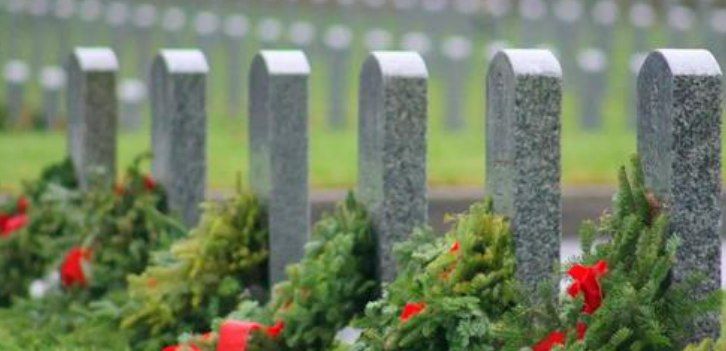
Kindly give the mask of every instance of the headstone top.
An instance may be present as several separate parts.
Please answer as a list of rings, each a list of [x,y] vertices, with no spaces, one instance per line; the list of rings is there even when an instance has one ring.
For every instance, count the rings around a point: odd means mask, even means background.
[[[385,0],[363,0],[363,3],[369,7],[375,9],[380,8],[384,6],[386,2]]]
[[[651,5],[647,3],[643,2],[637,2],[631,6],[629,15],[631,23],[635,26],[641,28],[646,28],[652,26],[654,23],[656,18],[655,11]]]
[[[583,5],[580,1],[574,0],[560,0],[554,4],[554,13],[556,17],[563,22],[570,23],[574,23],[580,19],[584,10]]]
[[[487,0],[484,5],[487,12],[492,16],[496,18],[501,18],[505,16],[509,11],[511,7],[511,3],[507,0]]]
[[[177,32],[182,30],[185,24],[186,20],[186,14],[181,8],[177,7],[169,7],[164,13],[162,21],[162,26],[166,31],[173,32]]]
[[[355,4],[355,0],[337,0],[337,4],[341,5],[339,6],[347,7],[351,6]],[[293,1],[298,1],[296,0],[295,0]]]
[[[151,4],[141,4],[136,7],[134,15],[134,24],[138,27],[144,29],[149,28],[153,26],[156,20],[157,15],[155,6]]]
[[[80,16],[83,21],[91,22],[97,20],[100,16],[102,12],[102,8],[103,4],[98,0],[86,0],[81,3],[80,8]]]
[[[397,11],[398,10],[405,11],[413,9],[417,4],[417,0],[393,0],[393,4]]]
[[[373,60],[376,64],[383,76],[412,78],[428,78],[428,71],[424,61],[420,54],[414,52],[394,51],[374,51],[369,56],[367,61]]]
[[[17,14],[21,13],[25,10],[26,4],[27,3],[23,0],[9,0],[7,4],[7,11],[12,14]]]
[[[447,6],[447,1],[445,0],[422,0],[422,3],[423,9],[427,11],[432,13],[441,12],[445,10]]]
[[[235,38],[242,38],[248,33],[249,29],[249,21],[245,15],[239,14],[233,14],[226,18],[224,22],[224,31],[227,36]]]
[[[456,10],[458,12],[465,15],[471,15],[478,14],[480,8],[480,4],[478,0],[458,0],[454,2],[454,7]]]
[[[673,75],[687,75],[706,76],[721,75],[722,73],[718,63],[714,56],[708,50],[698,49],[660,49],[655,51],[647,57],[646,62],[650,60],[662,60]]]
[[[98,47],[80,47],[75,49],[74,50],[72,56],[74,61],[76,61],[81,70],[88,72],[116,72],[119,68],[119,64],[115,53],[110,48]]]
[[[27,63],[23,61],[19,60],[11,60],[5,65],[4,70],[4,74],[6,81],[14,83],[22,83],[27,81],[30,74],[30,69]]]
[[[125,23],[128,17],[128,6],[123,2],[119,1],[115,1],[108,4],[106,11],[106,17],[105,19],[107,23],[114,27],[119,27]]]
[[[668,12],[668,26],[679,31],[685,31],[689,30],[692,26],[695,20],[695,16],[692,10],[685,6],[672,6]]]
[[[258,35],[261,41],[266,43],[275,42],[279,40],[282,33],[283,27],[282,23],[277,19],[268,17],[261,20],[258,25]]]
[[[383,50],[387,49],[391,46],[393,39],[391,33],[381,28],[375,28],[365,33],[364,40],[366,48],[370,50]]]
[[[548,50],[540,49],[505,49],[500,51],[494,56],[493,60],[498,60],[503,59],[507,61],[515,75],[532,75],[558,77],[562,77],[562,68],[553,53]]]
[[[602,50],[595,48],[589,48],[580,52],[577,57],[578,64],[584,71],[591,72],[602,72],[607,68],[608,64],[607,56],[605,54]]]
[[[726,8],[720,8],[722,9],[715,10],[712,14],[710,20],[710,24],[713,31],[720,34],[726,34]]]
[[[43,88],[48,89],[60,89],[65,85],[66,79],[65,71],[61,67],[53,66],[47,66],[42,69],[40,75],[40,83]]]
[[[312,23],[305,21],[296,21],[290,25],[289,36],[291,42],[297,45],[302,46],[306,46],[311,44],[314,40],[316,31],[314,26]]]
[[[350,28],[343,25],[338,24],[332,26],[326,31],[324,39],[326,45],[333,49],[340,50],[345,49],[349,47],[353,39],[353,34]]]
[[[204,53],[199,50],[193,49],[161,49],[159,56],[163,61],[168,71],[171,73],[196,74],[209,72],[209,66]]]
[[[129,103],[138,103],[144,100],[146,96],[147,91],[146,86],[143,81],[136,79],[127,79],[122,81],[119,88],[119,99],[124,102]]]
[[[62,19],[66,19],[70,18],[73,14],[75,10],[75,2],[72,0],[58,0],[56,4],[54,13],[56,17]]]
[[[197,33],[203,35],[210,35],[214,33],[218,30],[220,23],[219,17],[215,13],[207,11],[199,12],[195,18],[194,26]]]
[[[617,22],[619,14],[619,10],[618,5],[615,1],[611,0],[600,0],[594,5],[592,9],[592,13],[593,21],[599,24],[609,26],[613,25]]]
[[[269,73],[276,75],[305,76],[310,75],[310,66],[306,56],[302,51],[294,50],[261,50],[256,59],[261,59],[266,68]]]
[[[45,16],[48,12],[49,8],[48,0],[36,0],[31,3],[29,10],[30,14],[37,17]]]
[[[472,44],[470,40],[462,36],[453,36],[448,38],[443,42],[442,47],[442,51],[446,57],[452,60],[457,61],[463,60],[468,58],[471,54],[472,50]]]
[[[431,50],[432,45],[431,40],[425,33],[419,32],[411,32],[404,34],[401,40],[401,46],[406,50],[411,51],[415,51],[423,55],[428,54]]]
[[[519,12],[523,18],[530,20],[536,20],[541,19],[547,15],[547,6],[545,2],[541,0],[522,0],[519,4]]]

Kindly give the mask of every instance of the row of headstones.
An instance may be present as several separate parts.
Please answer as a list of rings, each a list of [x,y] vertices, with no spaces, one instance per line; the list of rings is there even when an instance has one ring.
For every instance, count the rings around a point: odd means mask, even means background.
[[[598,48],[584,50],[577,55],[577,69],[566,70],[569,76],[578,77],[578,89],[586,91],[593,103],[580,103],[582,124],[585,129],[596,130],[602,125],[601,111],[607,87],[609,47],[607,41]],[[241,104],[241,88],[238,83],[242,74],[239,57],[241,52],[240,41],[250,29],[249,20],[242,14],[228,15],[223,22],[221,17],[209,11],[200,11],[194,21],[201,46],[206,47],[210,37],[224,31],[235,43],[229,51],[229,109],[230,115],[238,115],[236,110]],[[442,76],[447,78],[446,126],[453,130],[461,130],[465,125],[462,111],[464,103],[462,90],[463,82],[470,72],[468,67],[458,63],[472,56],[472,42],[465,37],[454,35],[444,41],[441,48],[447,61],[437,67],[435,72],[452,71]],[[333,49],[326,57],[330,59],[331,95],[327,124],[335,128],[345,127],[347,99],[345,73],[348,69],[346,49],[352,41],[352,32],[350,28],[334,24],[325,33],[325,41]],[[134,79],[125,81],[121,89],[125,124],[130,129],[138,128],[141,124],[142,107],[146,95],[141,82]],[[422,32],[408,32],[402,38],[402,48],[422,53],[430,65],[439,61],[432,49],[432,39]],[[53,125],[52,118],[60,114],[56,109],[58,92],[52,86],[56,79],[47,80],[41,77],[41,82],[50,82],[44,92],[44,111],[46,125]],[[10,77],[27,77],[27,74],[8,74],[8,97],[11,120],[18,115],[22,105],[17,97],[22,91],[22,86],[11,81]],[[604,24],[614,24],[617,16],[617,5],[610,0],[596,2],[592,9],[594,18],[604,17]],[[267,18],[260,21],[260,34],[265,34],[265,41],[269,46],[279,37],[283,30],[282,21]],[[563,18],[573,18],[569,23],[581,15],[583,6],[579,1],[566,0],[554,6],[553,12]],[[315,28],[311,23],[296,21],[290,26],[291,34],[301,34],[302,41],[293,43],[299,46],[309,45],[314,38]],[[382,29],[374,29],[365,35],[372,42],[367,49],[374,50],[384,49],[391,45],[392,34]],[[144,28],[151,28],[156,21],[157,8],[149,4],[140,4],[134,7],[138,23],[145,23]],[[652,24],[655,13],[654,9],[645,3],[637,3],[632,6],[631,17]],[[112,2],[107,7],[115,16],[105,16],[117,26],[119,19],[128,18],[129,4]],[[519,8],[525,20],[537,20],[537,16],[529,14],[527,10],[542,13],[540,0],[520,1]],[[179,7],[170,7],[161,18],[175,21],[176,25],[167,27],[182,30],[185,19],[184,13]],[[37,0],[28,3],[27,12],[38,15],[48,12],[46,0]],[[563,25],[558,32],[565,45],[577,42],[569,37],[581,31]],[[102,10],[101,3],[91,6],[83,2],[81,8],[94,10],[79,11],[79,15],[88,12],[101,14]],[[67,18],[73,11],[73,1],[59,1],[66,9],[58,12]],[[13,13],[22,11],[22,1],[8,2],[8,9],[12,9]],[[494,13],[497,6],[505,6],[507,14],[510,5],[494,2],[486,5],[487,11]],[[6,70],[20,66],[23,62],[13,61]],[[522,34],[543,32],[529,27]],[[492,43],[486,51],[492,51],[502,43]],[[714,11],[713,18],[723,17],[722,11]],[[640,55],[634,55],[633,62],[638,63]],[[146,64],[142,63],[139,69],[145,71]],[[564,55],[568,48],[558,48]],[[149,33],[138,33],[143,37],[149,37]],[[134,40],[141,45],[146,40]],[[408,6],[395,6],[404,10]],[[118,29],[113,33],[124,33]],[[35,8],[47,9],[42,12]],[[609,35],[599,35],[605,39]],[[417,5],[415,1],[408,5]]]
[[[670,230],[681,237],[674,277],[680,281],[695,273],[704,275],[695,294],[717,291],[720,285],[720,177],[722,73],[714,57],[706,50],[669,50],[653,51],[644,62],[638,78],[638,151],[643,160],[646,182],[670,214]],[[486,82],[487,112],[486,187],[497,212],[510,217],[514,237],[518,279],[529,289],[551,279],[559,264],[561,228],[560,149],[562,84],[562,69],[553,54],[545,50],[502,50],[492,59]],[[426,138],[427,128],[427,68],[422,58],[414,52],[371,52],[360,71],[358,195],[370,212],[377,241],[377,264],[380,280],[389,282],[397,272],[391,249],[394,243],[404,239],[414,227],[427,224]],[[283,279],[285,265],[299,259],[309,235],[308,166],[308,92],[309,62],[302,51],[262,51],[253,59],[249,83],[250,101],[250,187],[268,208],[270,236],[270,277],[273,282]],[[151,86],[153,111],[153,174],[167,188],[171,208],[191,227],[199,218],[198,204],[204,199],[206,170],[206,79],[209,68],[202,52],[194,50],[162,50],[153,62]],[[119,65],[111,49],[81,48],[74,51],[68,67],[69,110],[72,116],[69,131],[70,153],[83,188],[91,187],[98,168],[107,170],[106,185],[113,181],[116,156],[116,110],[115,75]],[[700,322],[698,329],[705,334],[714,335],[719,331],[718,318],[714,315]]]
[[[568,23],[592,21],[603,26],[612,26],[617,22],[621,12],[619,4],[612,0],[587,1],[571,0],[559,0],[549,4],[543,0],[522,0],[517,3],[506,0],[492,0],[481,2],[474,0],[447,1],[443,0],[392,0],[389,8],[385,0],[362,1],[346,0],[328,4],[313,1],[310,5],[324,5],[345,16],[345,11],[357,11],[366,7],[388,12],[392,8],[402,20],[412,19],[423,20],[428,18],[420,14],[440,17],[443,12],[451,11],[468,17],[485,16],[500,19],[510,15],[515,15],[525,21],[525,26],[538,23],[548,17]],[[99,0],[85,0],[77,3],[73,0],[59,0],[54,7],[50,0],[10,0],[7,4],[7,11],[13,14],[26,14],[33,17],[43,17],[50,16],[64,20],[71,18],[75,12],[83,22],[96,22],[103,18],[105,23],[117,27],[128,25],[144,28],[150,28],[157,25],[169,32],[180,32],[189,23],[199,35],[214,35],[222,31],[235,33],[248,27],[231,24],[235,21],[223,24],[219,17],[213,12],[201,10],[189,22],[183,7],[171,6],[165,11],[161,11],[151,3],[138,3],[136,7],[120,1],[106,3]],[[699,27],[696,22],[698,17],[711,15],[710,11],[714,8],[713,0],[699,0],[695,10],[682,4],[676,0],[671,0],[664,3],[662,17],[667,26],[675,32],[683,32],[693,29],[708,29],[709,23],[712,30],[718,31],[724,25],[718,22],[718,16],[701,19],[706,21]],[[627,15],[631,25],[641,28],[654,27],[658,18],[658,9],[646,1],[639,1],[632,4]],[[220,7],[219,2],[212,2],[211,8]],[[414,16],[406,16],[408,12],[412,12]],[[254,4],[242,5],[251,8]],[[534,33],[524,33],[525,37]]]
[[[587,27],[592,24],[591,31],[597,31],[598,43],[594,45],[607,49],[610,45],[608,38],[620,15],[619,5],[614,0],[600,0],[589,5],[577,0],[563,0],[552,3],[552,9],[542,0],[521,0],[518,7],[518,14],[522,21],[522,44],[532,46],[545,42],[534,37],[546,34],[542,19],[550,12],[564,25],[552,29],[565,47],[557,47],[565,53],[567,46],[582,44],[571,40],[583,30],[572,30],[572,25]],[[183,32],[187,22],[184,10],[176,5],[162,11],[150,3],[140,3],[133,7],[123,2],[110,2],[107,7],[105,23],[114,29],[114,37],[128,32],[122,28],[127,21],[144,30],[138,33],[142,39],[149,37],[148,32],[158,21],[165,32]],[[669,1],[663,6],[669,27],[673,29],[672,44],[680,46],[687,42],[682,33],[690,29],[702,30],[701,36],[707,41],[724,34],[726,27],[723,20],[726,15],[726,9],[715,9],[709,1],[699,1],[697,12],[675,1]],[[247,35],[251,28],[249,18],[240,13],[223,17],[210,10],[198,10],[192,22],[194,30],[203,49],[215,41],[214,37],[224,34],[237,40]],[[276,19],[271,17],[261,18],[256,29],[263,44],[272,45],[281,40],[284,29],[283,23],[292,22],[290,29],[291,43],[300,46],[308,46],[314,41],[315,25],[308,22]],[[58,0],[55,10],[51,12],[49,0],[35,0],[27,3],[23,0],[8,1],[7,11],[13,15],[27,13],[32,18],[41,17],[52,12],[60,19],[68,20],[74,12],[74,0]],[[655,26],[657,15],[656,9],[646,2],[636,2],[630,7],[629,22],[637,29],[635,37],[638,50],[648,47],[646,37],[649,29]],[[512,4],[508,1],[490,1],[480,5],[477,1],[464,0],[454,3],[452,7],[462,14],[476,17],[484,12],[498,18],[511,12]],[[334,49],[341,50],[350,46],[351,28],[346,26],[330,26],[325,33],[323,41]],[[94,21],[103,14],[103,3],[97,0],[87,0],[80,3],[78,14],[84,23]],[[413,9],[419,5],[439,18],[437,12],[447,8],[447,1],[433,0],[434,6],[425,1],[419,4],[416,0],[398,0],[393,3],[395,9]],[[421,27],[420,23],[405,23],[408,16],[402,16],[404,32]],[[450,55],[448,47],[453,45],[442,45],[442,53],[446,56],[464,55],[456,50]],[[338,3],[343,8],[356,8],[354,1]],[[466,24],[465,38],[474,29],[474,25]],[[412,17],[424,23],[430,22],[419,16]],[[433,34],[442,32],[434,28],[427,28]],[[94,36],[98,31],[92,30],[83,32]],[[462,22],[460,18],[454,18],[451,23]],[[340,21],[350,16],[340,15]],[[447,27],[462,29],[460,25]],[[139,46],[147,40],[138,40]],[[695,25],[701,16],[700,26]],[[147,66],[139,66],[144,71]]]
[[[604,53],[599,49],[591,48],[582,51],[577,58],[578,65],[582,73],[578,83],[590,102],[580,104],[583,127],[587,130],[597,130],[602,124],[602,106],[608,86],[608,61]],[[42,92],[42,105],[41,110],[44,129],[53,129],[62,125],[63,110],[60,102],[65,79],[64,71],[56,66],[47,66],[40,71],[39,80]],[[20,122],[25,112],[25,90],[30,72],[30,67],[21,60],[12,60],[6,64],[4,71],[7,107],[7,126],[15,126]],[[124,79],[119,86],[119,94],[122,129],[128,131],[137,131],[143,124],[143,104],[146,99],[147,91],[143,82],[136,79]],[[447,104],[445,126],[452,130],[460,130],[466,125],[462,105],[465,88],[465,78],[468,74],[468,68],[460,66],[447,74]],[[346,76],[347,66],[342,60],[335,60],[338,64],[334,65],[331,83],[336,82],[331,90],[339,93],[331,99],[330,125],[339,128],[345,127],[345,82],[340,78]],[[635,74],[639,68],[642,55],[638,55],[632,66]],[[242,74],[233,70],[230,75],[230,80],[239,81]],[[241,87],[236,83],[237,89],[230,89],[230,93],[240,91]],[[502,47],[491,47],[494,53]],[[242,99],[238,96],[236,100]]]

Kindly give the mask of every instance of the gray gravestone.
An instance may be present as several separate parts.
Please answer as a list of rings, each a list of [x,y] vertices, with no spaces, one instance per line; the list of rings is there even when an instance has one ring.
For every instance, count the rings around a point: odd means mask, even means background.
[[[486,0],[483,5],[485,11],[489,18],[490,25],[488,29],[491,31],[490,40],[504,40],[505,38],[507,16],[511,9],[513,2],[506,0]]]
[[[208,11],[203,11],[198,13],[195,18],[194,25],[197,36],[198,43],[201,47],[204,53],[208,56],[212,55],[212,50],[216,42],[216,35],[221,25],[219,16],[215,13]]]
[[[143,108],[147,93],[146,85],[143,81],[136,79],[127,79],[122,81],[119,87],[120,117],[120,122],[121,130],[127,132],[134,132],[140,130],[143,120]]]
[[[344,129],[346,125],[347,109],[347,94],[348,82],[346,78],[348,77],[347,70],[348,71],[347,63],[350,53],[350,46],[353,38],[351,28],[338,24],[330,27],[324,34],[323,41],[326,47],[330,70],[329,72],[330,80],[330,109],[328,112],[328,125],[331,129],[338,130]]]
[[[262,51],[253,58],[250,75],[249,101],[250,145],[250,183],[253,191],[267,208],[269,228],[270,251],[269,266],[270,282],[275,283],[285,279],[285,267],[290,263],[297,262],[302,258],[305,245],[309,237],[309,222],[310,210],[308,194],[308,81],[310,66],[302,51]]]
[[[521,0],[518,7],[521,20],[521,42],[523,47],[533,47],[542,43],[547,34],[545,30],[546,24],[545,20],[547,16],[547,3],[542,0]]]
[[[148,74],[152,53],[152,31],[157,19],[157,10],[154,5],[147,3],[140,3],[134,7],[133,23],[135,27],[133,40],[137,42],[137,46],[135,54],[138,59],[136,76],[143,77]]]
[[[31,66],[36,70],[40,70],[46,58],[45,52],[47,44],[43,39],[50,26],[50,18],[46,18],[49,11],[49,5],[48,0],[31,0],[27,12],[32,23],[33,31],[33,35],[32,39],[33,43]]]
[[[427,185],[426,162],[427,98],[428,71],[421,56],[411,52],[391,52],[379,51],[371,54],[364,62],[360,77],[359,104],[359,130],[358,191],[361,201],[366,205],[371,216],[376,237],[378,255],[377,268],[379,279],[384,282],[390,282],[395,278],[397,269],[395,259],[392,254],[393,245],[407,238],[414,228],[427,224]]]
[[[265,46],[275,46],[280,41],[283,31],[283,24],[277,19],[268,17],[260,19],[258,23],[256,28],[258,37],[260,42]]]
[[[594,25],[593,41],[595,41],[595,45],[601,48],[605,51],[606,55],[610,55],[612,50],[614,35],[614,31],[618,22],[620,11],[618,4],[615,0],[598,0],[593,6],[591,12],[592,21]]]
[[[249,29],[249,20],[243,14],[234,14],[227,17],[224,21],[224,33],[226,36],[228,88],[227,101],[228,113],[229,117],[237,117],[240,112],[240,107],[242,103],[242,94],[243,89],[242,85],[245,81],[244,68],[248,65],[244,62],[248,55],[243,55],[243,44],[248,33]]]
[[[108,186],[114,183],[116,167],[116,139],[117,111],[116,76],[119,66],[116,56],[110,48],[76,48],[71,55],[67,67],[68,86],[67,91],[67,109],[69,118],[68,133],[69,153],[74,165],[82,189],[88,189],[91,185]]]
[[[169,45],[175,46],[179,46],[182,41],[183,31],[186,24],[187,18],[183,8],[174,6],[166,9],[161,20],[162,24],[161,25],[166,34]]]
[[[106,12],[106,23],[109,27],[109,29],[112,33],[112,37],[113,49],[119,57],[123,57],[124,49],[129,30],[127,29],[130,15],[129,6],[127,3],[122,0],[118,0],[109,3]]]
[[[557,284],[555,278],[559,267],[559,253],[561,233],[560,144],[562,85],[562,70],[557,60],[551,52],[544,50],[504,50],[496,54],[490,65],[487,78],[486,157],[486,192],[493,198],[495,210],[510,218],[514,237],[516,260],[516,276],[530,292],[543,283]]]
[[[58,43],[57,62],[64,62],[70,54],[72,49],[70,44],[71,34],[71,21],[70,19],[73,15],[75,11],[75,2],[72,0],[57,0],[55,4],[54,15],[60,23],[60,27],[57,31],[56,35],[56,39]]]
[[[170,208],[180,214],[185,224],[190,227],[194,226],[199,218],[199,204],[203,201],[206,182],[206,125],[207,121],[206,100],[206,81],[209,68],[203,53],[197,50],[161,50],[152,66],[150,91],[153,115],[152,132],[152,141],[154,157],[153,164],[153,174],[164,186],[168,194]]]
[[[552,3],[554,19],[556,20],[556,35],[560,39],[556,42],[560,45],[557,48],[562,57],[575,57],[578,44],[581,39],[580,26],[583,22],[582,18],[585,10],[582,0],[557,0]],[[577,70],[575,64],[570,60],[565,60],[563,63],[565,73],[569,77],[577,77]]]
[[[79,5],[79,12],[78,14],[81,21],[82,30],[81,35],[82,44],[90,46],[97,44],[100,38],[100,30],[96,27],[96,23],[102,15],[104,3],[99,0],[82,0]]]
[[[465,126],[465,115],[462,111],[465,106],[467,88],[466,84],[470,71],[468,61],[471,57],[472,48],[472,44],[470,40],[462,36],[455,35],[450,37],[443,41],[441,50],[443,55],[447,62],[448,71],[446,75],[447,84],[446,95],[446,104],[445,127],[451,131],[461,131]]]
[[[11,60],[4,66],[4,75],[6,86],[6,94],[7,112],[8,120],[4,122],[9,125],[15,125],[21,120],[24,109],[25,86],[30,76],[30,68],[24,61],[18,60]]]
[[[688,7],[680,4],[673,3],[666,6],[666,20],[669,31],[670,46],[679,48],[688,47],[691,41],[689,37],[690,31],[695,25],[696,19],[694,11]]]
[[[650,30],[655,25],[656,19],[655,9],[647,2],[642,1],[638,1],[631,4],[629,15],[630,22],[633,27],[634,33],[634,51],[648,51],[650,44]]]
[[[44,67],[41,72],[39,82],[42,88],[43,102],[43,115],[45,128],[49,130],[55,126],[60,118],[61,112],[61,97],[62,89],[65,84],[65,73],[61,67],[50,66],[48,67]]]
[[[291,24],[288,33],[289,41],[295,45],[300,47],[307,48],[312,45],[315,39],[316,33],[316,28],[313,23],[305,21],[296,21]]]
[[[365,49],[369,51],[382,50],[386,50],[390,48],[393,42],[393,35],[385,29],[381,28],[374,28],[365,33],[363,41]]]
[[[715,9],[708,20],[710,29],[710,43],[713,48],[717,58],[719,61],[722,67],[726,67],[726,40],[723,38],[726,38],[726,7]]]
[[[678,248],[676,265],[673,272],[676,281],[683,281],[695,275],[700,277],[694,296],[702,297],[706,294],[719,291],[721,278],[720,259],[720,232],[721,154],[721,71],[714,57],[707,50],[657,50],[649,55],[643,65],[638,78],[638,153],[642,157],[647,185],[663,202],[669,213],[671,232],[679,236],[682,241]],[[698,321],[693,333],[694,340],[708,337],[717,338],[720,330],[718,311]]]
[[[587,48],[578,53],[577,58],[578,67],[580,70],[580,81],[578,82],[580,86],[580,106],[582,126],[585,131],[596,131],[602,129],[602,112],[604,96],[606,92],[608,67],[608,61],[605,52],[597,48]]]

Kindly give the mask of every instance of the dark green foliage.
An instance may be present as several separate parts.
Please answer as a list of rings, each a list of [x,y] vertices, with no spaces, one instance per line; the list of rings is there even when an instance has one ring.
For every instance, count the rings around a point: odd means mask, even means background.
[[[78,183],[73,164],[70,158],[67,158],[62,161],[48,166],[42,170],[39,179],[24,183],[24,194],[34,201],[40,201],[43,195],[48,192],[50,186],[55,186],[70,190],[76,189],[78,187]]]
[[[302,260],[298,263],[287,267],[288,280],[275,286],[271,302],[268,307],[273,312],[271,321],[282,321],[286,324],[282,337],[282,345],[276,350],[320,350],[330,345],[337,331],[348,324],[352,318],[362,312],[366,304],[375,298],[377,286],[375,279],[375,246],[368,217],[363,207],[355,201],[353,195],[349,194],[347,200],[338,206],[332,215],[327,215],[316,224]]]
[[[620,189],[614,201],[614,209],[611,214],[604,215],[597,224],[586,223],[581,230],[584,255],[576,261],[586,265],[592,265],[601,260],[608,262],[609,270],[600,280],[604,296],[601,307],[592,315],[582,313],[582,298],[563,297],[560,306],[546,306],[526,307],[524,303],[514,310],[500,329],[507,342],[507,349],[518,350],[522,347],[532,345],[552,331],[565,331],[569,334],[566,350],[676,350],[689,333],[688,325],[696,316],[716,307],[717,295],[706,301],[694,301],[689,294],[690,287],[689,283],[675,284],[671,281],[670,271],[675,261],[675,251],[679,240],[675,237],[668,237],[668,221],[655,197],[645,189],[642,172],[638,159],[633,158],[632,174],[629,178],[624,169],[620,171]],[[578,322],[587,324],[588,328],[583,341],[577,342],[574,327]],[[596,237],[600,243],[592,245]]]
[[[499,348],[492,334],[493,324],[500,316],[515,305],[513,241],[507,220],[492,213],[491,203],[480,203],[472,206],[467,214],[456,217],[455,227],[443,237],[436,238],[429,230],[416,230],[411,239],[397,246],[396,251],[402,270],[396,280],[387,286],[381,299],[368,305],[365,316],[356,325],[365,328],[361,338],[351,349],[358,351],[371,350],[494,350]],[[420,314],[406,321],[400,319],[401,312],[405,305],[410,302],[422,303],[426,306]]]
[[[278,322],[284,322],[283,334],[273,340],[260,332],[251,339],[248,350],[323,350],[329,347],[337,331],[348,324],[354,317],[362,312],[367,302],[374,298],[377,288],[374,276],[374,260],[375,246],[367,213],[350,193],[345,202],[338,205],[332,214],[326,214],[315,226],[301,262],[287,267],[288,280],[274,286],[271,301],[263,306],[248,299],[242,302],[236,310],[224,318],[247,321],[254,321],[268,326]],[[216,342],[205,342],[203,337],[197,337],[191,340],[205,351],[214,351]],[[223,320],[215,321],[215,331]]]
[[[12,307],[0,311],[3,323],[0,327],[7,332],[0,350],[21,348],[30,349],[125,349],[126,335],[119,332],[115,320],[120,313],[114,306],[125,298],[126,274],[141,272],[149,261],[149,250],[161,250],[185,231],[177,222],[159,210],[161,189],[140,172],[140,164],[146,157],[141,156],[126,171],[125,181],[112,189],[97,189],[86,193],[51,185],[41,197],[41,201],[30,205],[31,220],[27,228],[12,234],[8,240],[2,242],[1,249],[8,250],[2,259],[13,258],[12,264],[26,264],[26,269],[16,271],[24,284],[3,284],[17,289],[14,295],[24,295],[29,280],[39,278],[49,272],[56,272],[70,247],[81,246],[92,251],[87,274],[88,286],[61,287],[54,279],[45,278],[43,283],[46,287],[41,295],[32,300],[15,299]],[[16,274],[14,269],[2,269],[0,274]]]
[[[0,306],[7,306],[12,296],[25,296],[30,281],[40,277],[46,273],[51,263],[59,260],[59,256],[79,238],[81,225],[82,214],[78,211],[82,202],[81,196],[75,189],[76,183],[72,165],[69,159],[61,163],[49,166],[42,173],[39,179],[25,184],[25,197],[29,203],[27,227],[0,239],[0,282]],[[16,213],[17,198],[3,205],[2,213]]]
[[[189,236],[173,244],[170,249],[154,253],[153,263],[140,273],[129,278],[128,300],[124,307],[122,326],[132,331],[135,349],[158,350],[163,346],[174,342],[182,332],[202,332],[211,325],[213,318],[231,312],[238,304],[245,289],[262,292],[266,288],[267,246],[267,229],[261,207],[254,197],[247,195],[240,195],[230,200],[206,203],[200,224],[190,232]]]
[[[18,300],[11,309],[0,309],[0,350],[7,351],[92,351],[103,350],[124,351],[129,350],[127,336],[118,329],[111,316],[92,311],[85,304],[75,300],[69,295],[56,295],[41,302],[30,300]]]
[[[140,163],[149,157],[142,154],[126,171],[124,182],[116,185],[114,191],[92,191],[84,194],[79,216],[81,220],[81,237],[77,244],[91,249],[93,254],[92,265],[93,278],[87,291],[95,298],[99,298],[109,291],[127,288],[126,275],[141,273],[150,261],[151,253],[160,249],[167,249],[174,240],[183,236],[186,230],[180,223],[165,213],[166,208],[163,190],[145,175],[141,173]]]

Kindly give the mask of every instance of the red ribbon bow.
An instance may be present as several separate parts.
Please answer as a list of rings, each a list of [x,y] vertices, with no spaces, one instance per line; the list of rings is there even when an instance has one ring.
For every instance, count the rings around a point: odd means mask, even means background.
[[[219,340],[216,351],[246,351],[250,335],[255,331],[264,330],[267,336],[274,339],[280,335],[284,328],[284,322],[280,321],[276,322],[273,326],[268,327],[256,322],[245,321],[227,320],[221,325],[219,333]]]
[[[91,256],[91,250],[83,247],[74,247],[67,254],[61,266],[61,273],[60,271],[62,285],[65,287],[78,286],[83,287],[87,286],[87,278],[83,267],[86,262],[90,260]]]
[[[584,300],[583,313],[588,314],[592,314],[601,306],[603,295],[600,284],[599,279],[608,271],[608,267],[605,261],[601,260],[592,266],[586,266],[578,264],[573,265],[568,272],[574,281],[567,290],[568,294],[573,298],[577,296],[581,293],[584,295]]]
[[[405,305],[399,318],[401,322],[406,322],[417,315],[424,311],[427,307],[426,303],[422,302],[410,302]]]

